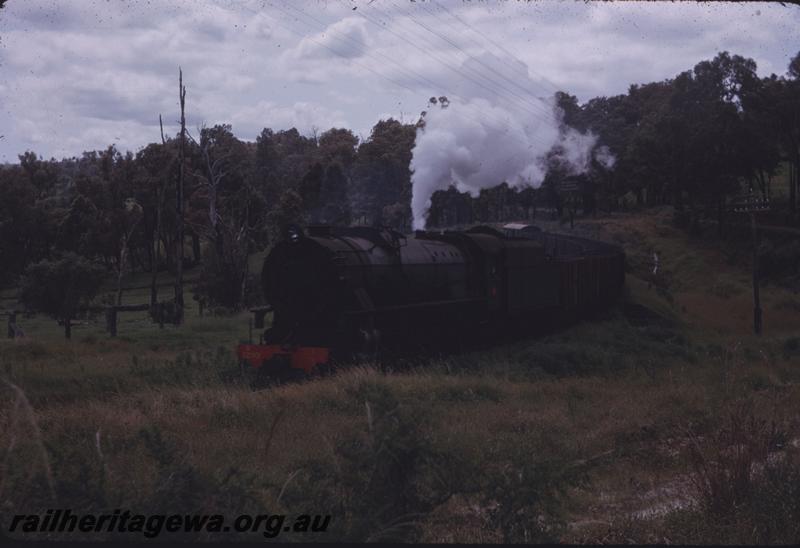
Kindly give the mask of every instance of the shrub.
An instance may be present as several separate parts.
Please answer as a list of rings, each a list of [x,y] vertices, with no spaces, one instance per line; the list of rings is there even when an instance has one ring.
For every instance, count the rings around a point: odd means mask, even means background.
[[[71,338],[70,320],[75,318],[81,305],[85,305],[96,293],[105,271],[101,266],[73,253],[66,253],[56,260],[43,260],[28,266],[22,279],[20,291],[20,299],[29,309],[41,311],[65,323],[65,338]]]
[[[787,339],[786,340],[783,345],[783,357],[788,360],[793,357],[800,355],[800,337],[795,336]]]
[[[787,431],[782,423],[757,417],[750,405],[739,403],[732,407],[723,425],[702,438],[693,434],[689,435],[688,453],[692,467],[691,479],[695,489],[695,503],[693,507],[674,512],[665,521],[666,530],[673,541],[680,542],[730,544],[797,543],[800,539],[800,462],[796,448],[787,445]]]
[[[365,415],[364,427],[331,442],[334,462],[311,459],[301,465],[301,471],[282,495],[286,505],[291,508],[328,508],[333,514],[342,517],[331,523],[337,539],[349,541],[408,541],[414,539],[419,518],[446,499],[452,492],[453,484],[447,481],[448,456],[436,450],[421,429],[426,414],[416,401],[414,408],[399,403],[387,385],[374,378],[367,378],[346,390],[362,402]]]

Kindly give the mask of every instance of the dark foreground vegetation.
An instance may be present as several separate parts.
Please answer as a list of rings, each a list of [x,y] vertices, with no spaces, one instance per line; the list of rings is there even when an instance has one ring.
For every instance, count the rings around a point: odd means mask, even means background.
[[[672,209],[662,208],[645,215],[622,214],[578,224],[575,231],[625,245],[631,269],[623,302],[601,317],[558,332],[464,354],[382,363],[357,364],[335,376],[263,391],[220,380],[219,373],[235,366],[232,347],[247,336],[246,315],[200,317],[190,301],[184,326],[153,329],[145,312],[128,316],[117,339],[108,338],[99,322],[79,322],[67,343],[54,323],[36,315],[19,319],[29,336],[0,344],[3,385],[0,389],[0,501],[5,515],[64,507],[100,513],[126,507],[135,512],[196,513],[331,513],[329,533],[312,536],[288,533],[277,540],[376,540],[490,542],[786,543],[800,541],[798,498],[800,494],[800,337],[800,295],[777,282],[764,290],[765,336],[751,336],[748,266],[741,261],[729,263],[712,226],[692,238],[674,226]],[[648,279],[650,249],[662,254],[662,276]],[[133,299],[148,293],[147,285],[130,289]]]

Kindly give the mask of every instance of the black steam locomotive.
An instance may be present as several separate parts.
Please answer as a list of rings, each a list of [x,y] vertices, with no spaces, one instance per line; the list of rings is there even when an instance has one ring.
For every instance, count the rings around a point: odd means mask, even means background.
[[[578,315],[608,305],[620,295],[624,281],[624,252],[617,246],[583,238],[544,232],[534,226],[511,224],[501,230],[481,225],[465,231],[417,232],[411,238],[386,228],[313,226],[304,231],[298,227],[289,227],[285,239],[266,257],[262,272],[263,289],[274,312],[272,326],[264,333],[261,344],[241,344],[238,349],[240,361],[271,377],[296,377],[326,369],[333,361],[359,353],[375,353],[379,347],[416,344],[426,340],[485,337],[492,333]]]

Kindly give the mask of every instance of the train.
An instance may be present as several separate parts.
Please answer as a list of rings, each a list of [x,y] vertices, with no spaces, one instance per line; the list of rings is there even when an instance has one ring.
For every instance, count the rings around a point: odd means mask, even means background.
[[[264,260],[261,277],[264,294],[273,314],[271,325],[257,343],[242,344],[236,349],[240,364],[263,379],[294,379],[331,371],[336,364],[360,356],[378,356],[382,348],[410,347],[432,341],[479,340],[513,329],[528,329],[569,318],[577,318],[615,303],[622,292],[625,278],[625,254],[620,246],[575,236],[546,232],[533,225],[512,223],[497,228],[481,224],[465,230],[417,231],[411,236],[383,227],[291,226]]]

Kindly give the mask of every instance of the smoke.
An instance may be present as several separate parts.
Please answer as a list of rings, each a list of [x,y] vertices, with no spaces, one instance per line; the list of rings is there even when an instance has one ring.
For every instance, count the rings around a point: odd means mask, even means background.
[[[613,168],[616,162],[616,158],[612,154],[607,146],[604,145],[597,148],[594,153],[595,158],[604,168],[609,169]]]
[[[453,185],[459,190],[477,196],[480,190],[506,182],[513,187],[540,186],[546,173],[545,156],[552,150],[557,150],[557,156],[574,174],[583,173],[589,168],[597,137],[590,133],[582,134],[562,124],[563,113],[555,104],[555,98],[536,98],[527,93],[523,104],[520,88],[499,77],[497,82],[516,96],[504,92],[501,97],[484,89],[459,89],[458,95],[448,97],[449,103],[430,105],[424,119],[424,126],[418,128],[411,162],[412,176],[412,208],[415,229],[423,229],[432,194]],[[491,63],[491,67],[512,66],[505,74],[526,89],[535,89],[526,66],[520,63],[511,64],[490,54],[484,54],[484,65]],[[605,166],[613,165],[613,158],[606,148],[600,161]],[[476,69],[474,60],[469,60],[461,67]]]

